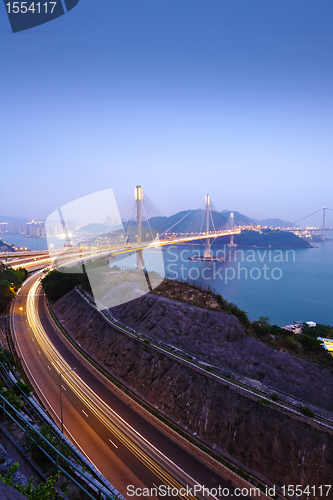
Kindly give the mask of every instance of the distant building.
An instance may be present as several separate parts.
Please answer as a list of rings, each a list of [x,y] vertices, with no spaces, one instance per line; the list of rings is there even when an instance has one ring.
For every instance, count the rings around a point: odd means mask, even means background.
[[[31,236],[40,237],[46,236],[45,235],[45,223],[43,222],[38,222],[34,220],[26,224],[26,234]]]
[[[0,234],[3,234],[7,232],[7,233],[9,232],[8,230],[9,224],[7,222],[4,222],[0,223]]]
[[[57,224],[53,223],[54,224],[48,224],[47,227],[47,236],[54,237],[55,237],[59,236],[63,234],[64,230],[61,224]]]
[[[295,323],[288,325],[282,326],[283,329],[291,331],[294,333],[298,334],[302,333],[303,323],[301,322],[297,323]],[[308,321],[310,322],[305,322],[306,325],[310,327],[316,327],[316,323],[312,321]]]

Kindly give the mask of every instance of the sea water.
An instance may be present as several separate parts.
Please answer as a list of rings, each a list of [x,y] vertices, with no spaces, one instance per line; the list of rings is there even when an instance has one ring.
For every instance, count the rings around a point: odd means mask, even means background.
[[[165,276],[172,279],[184,280],[214,290],[222,295],[228,302],[232,302],[248,313],[249,319],[256,320],[261,316],[268,316],[271,323],[281,326],[294,322],[313,321],[317,323],[333,325],[333,241],[313,243],[313,248],[289,249],[230,248],[223,246],[212,246],[214,255],[225,256],[225,261],[217,263],[210,263],[202,261],[192,261],[187,258],[203,252],[204,245],[171,245],[163,248],[164,266]],[[33,250],[47,250],[47,238],[35,238],[17,234],[0,235],[3,241]],[[123,260],[122,265],[135,265],[136,259],[132,256],[131,261]],[[163,271],[159,262],[157,271],[161,275]]]
[[[164,256],[166,278],[183,280],[202,285],[219,293],[229,302],[236,304],[239,308],[247,312],[249,319],[255,320],[262,316],[269,317],[271,324],[284,325],[296,321],[313,321],[317,323],[333,325],[333,241],[314,243],[314,248],[296,249],[261,249],[218,247],[212,247],[214,255],[226,255],[225,261],[217,263],[187,260],[189,256],[194,256],[203,251],[198,245],[174,246],[165,247]]]

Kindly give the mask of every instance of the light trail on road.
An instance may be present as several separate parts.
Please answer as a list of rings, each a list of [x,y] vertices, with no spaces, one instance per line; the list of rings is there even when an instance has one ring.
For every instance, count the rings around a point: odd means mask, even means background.
[[[37,282],[44,274],[40,271],[25,281],[11,310],[13,333],[17,350],[27,373],[37,393],[56,420],[60,421],[59,392],[62,385],[66,415],[66,433],[92,464],[127,498],[126,485],[137,485],[139,489],[144,487],[150,489],[157,484],[169,488],[168,494],[161,494],[169,498],[177,496],[190,499],[203,499],[206,495],[196,491],[192,497],[194,489],[191,485],[200,485],[230,489],[230,494],[218,492],[209,495],[213,499],[234,497],[235,486],[246,489],[251,485],[220,464],[212,464],[210,458],[202,456],[201,451],[183,443],[183,439],[166,429],[136,407],[131,400],[120,392],[79,354],[56,326],[45,306],[42,289]],[[151,498],[157,500],[159,493],[152,493]],[[184,493],[187,489],[192,487],[192,492]],[[239,498],[249,498],[244,493]]]
[[[0,259],[9,259],[7,263],[15,270],[25,264],[25,268],[38,268],[52,264],[52,266],[57,258],[65,259],[59,261],[56,267],[69,266],[76,262],[90,258],[103,258],[118,255],[157,248],[174,244],[185,243],[208,238],[213,239],[224,236],[236,235],[241,233],[241,229],[228,230],[212,231],[206,233],[199,233],[187,236],[174,236],[168,239],[161,240],[157,238],[150,242],[132,243],[123,246],[123,244],[115,245],[103,245],[98,248],[94,247],[75,247],[61,251],[57,250],[45,252],[8,252],[0,255]]]
[[[40,283],[38,279],[31,287],[27,296],[26,311],[28,322],[43,353],[58,374],[63,373],[62,378],[73,392],[91,413],[95,415],[98,419],[133,455],[167,486],[180,492],[185,485],[194,486],[197,482],[150,443],[113,410],[94,392],[90,388],[72,369],[64,359],[59,354],[46,334],[43,328],[38,315],[37,300]],[[172,473],[177,476],[183,476],[183,485],[171,475]],[[187,495],[186,498],[193,500],[198,497]],[[211,495],[213,500],[218,498]],[[185,497],[179,495],[181,499]]]

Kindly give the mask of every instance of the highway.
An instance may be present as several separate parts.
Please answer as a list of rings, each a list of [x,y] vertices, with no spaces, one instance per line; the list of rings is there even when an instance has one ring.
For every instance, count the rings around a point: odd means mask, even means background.
[[[48,266],[51,262],[54,267],[59,267],[72,264],[82,260],[86,260],[90,258],[105,258],[132,252],[160,248],[160,247],[178,243],[182,243],[209,238],[214,239],[221,236],[229,236],[238,234],[242,231],[239,229],[228,230],[212,231],[205,233],[193,233],[189,235],[174,235],[167,239],[162,240],[158,239],[146,242],[126,244],[110,244],[106,245],[70,247],[62,250],[36,251],[5,252],[0,254],[0,260],[3,260],[8,265],[15,269],[23,266],[27,269],[33,270]]]
[[[44,297],[38,282],[42,272],[35,274],[26,281],[20,291],[12,309],[13,332],[17,350],[25,370],[34,388],[60,428],[60,373],[75,367],[76,369],[62,374],[63,411],[64,429],[65,434],[86,456],[125,498],[139,498],[141,495],[128,495],[127,486],[132,485],[136,488],[153,488],[160,485],[165,485],[180,490],[182,486],[204,485],[208,488],[229,488],[230,496],[216,494],[216,498],[234,498],[234,488],[228,480],[197,458],[194,454],[149,421],[130,404],[122,398],[109,381],[83,359],[67,342],[54,326],[45,310]],[[193,495],[178,496],[193,499]],[[239,486],[249,485],[240,480]],[[195,498],[205,498],[197,493]],[[238,498],[247,498],[240,494]]]

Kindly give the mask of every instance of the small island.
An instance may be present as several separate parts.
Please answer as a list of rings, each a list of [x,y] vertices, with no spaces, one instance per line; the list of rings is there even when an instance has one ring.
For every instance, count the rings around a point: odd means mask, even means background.
[[[278,230],[266,228],[259,231],[253,230],[242,230],[240,234],[234,235],[234,244],[240,247],[263,248],[312,248],[312,245],[307,241],[291,232],[287,232]],[[213,245],[229,244],[230,237],[228,236],[218,237],[214,242]]]
[[[10,252],[14,252],[17,251],[17,247],[14,246],[8,243],[7,243],[0,239],[0,253]]]

